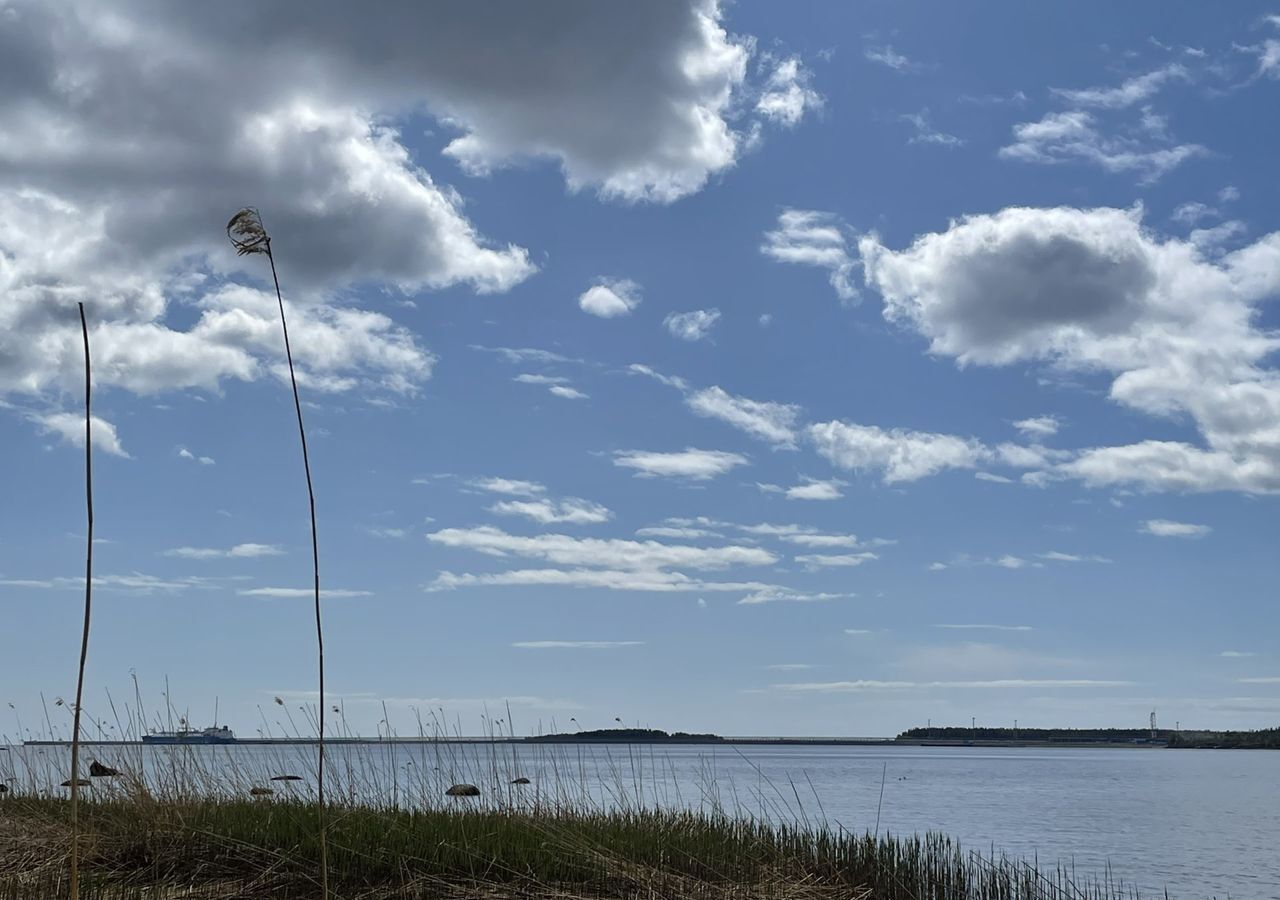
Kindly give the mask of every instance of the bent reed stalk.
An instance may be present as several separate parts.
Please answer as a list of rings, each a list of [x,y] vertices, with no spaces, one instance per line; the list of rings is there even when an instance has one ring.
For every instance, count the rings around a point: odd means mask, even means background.
[[[92,464],[91,363],[88,331],[84,304],[80,301],[78,308],[83,340],[85,371],[85,484],[87,519],[85,596],[82,634],[73,720],[70,784],[71,835],[70,860],[70,900],[79,900],[79,755],[83,689],[91,622],[93,543],[94,521],[92,487]]]
[[[238,255],[264,254],[269,261],[277,298],[301,446],[309,505],[313,570],[314,612],[317,642],[319,695],[318,728],[317,802],[321,898],[329,899],[325,807],[325,709],[326,705],[323,630],[322,626],[316,507],[305,427],[287,325],[287,320],[269,235],[257,209],[245,207],[232,217],[226,227],[227,234]]]

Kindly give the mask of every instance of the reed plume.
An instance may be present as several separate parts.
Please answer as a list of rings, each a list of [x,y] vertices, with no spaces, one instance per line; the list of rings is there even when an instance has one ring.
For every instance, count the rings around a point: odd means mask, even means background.
[[[319,858],[322,898],[329,898],[325,805],[325,678],[323,630],[322,625],[316,508],[305,427],[287,325],[287,320],[269,235],[257,210],[253,208],[243,208],[228,221],[226,232],[238,255],[265,255],[269,261],[277,299],[300,439],[309,504],[313,570],[314,611],[318,657],[318,677],[319,685],[317,791]]]

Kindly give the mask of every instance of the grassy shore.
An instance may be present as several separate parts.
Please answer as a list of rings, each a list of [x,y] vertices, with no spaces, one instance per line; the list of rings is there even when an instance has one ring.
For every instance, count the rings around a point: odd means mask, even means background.
[[[967,853],[945,837],[879,838],[816,825],[780,826],[699,813],[647,810],[592,813],[548,809],[528,812],[474,808],[462,801],[456,808],[414,811],[357,807],[333,810],[328,848],[331,879],[337,898],[509,897],[714,898],[880,898],[887,900],[1059,900],[1129,896],[1124,887],[1094,880],[1083,884],[1062,868],[1042,872],[1028,863]],[[305,898],[317,896],[316,807],[310,803],[273,800],[151,802],[136,800],[89,803],[83,807],[85,897],[106,900],[165,900],[169,898]],[[51,900],[66,896],[69,807],[65,800],[12,796],[0,803],[0,900]]]

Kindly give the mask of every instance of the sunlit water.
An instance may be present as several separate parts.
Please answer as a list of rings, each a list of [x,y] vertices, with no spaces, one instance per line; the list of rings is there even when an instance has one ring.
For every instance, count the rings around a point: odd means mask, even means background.
[[[330,746],[331,792],[336,796],[411,805],[448,802],[441,795],[449,783],[474,782],[486,793],[481,802],[524,805],[535,802],[681,806],[790,820],[825,821],[858,831],[878,829],[897,834],[938,830],[960,840],[966,848],[1074,864],[1079,875],[1101,873],[1108,864],[1114,876],[1157,896],[1167,888],[1171,897],[1280,898],[1280,752],[1070,748],[1066,749],[758,746],[494,745],[382,745]],[[280,796],[312,791],[315,746],[252,746],[171,748],[89,747],[84,757],[136,771],[141,761],[152,785],[217,783],[237,794],[254,785],[272,785]],[[20,790],[43,789],[68,775],[65,748],[15,747],[0,753],[0,775]],[[299,774],[304,782],[271,784],[272,774]],[[508,784],[516,775],[531,778],[527,788]],[[94,791],[112,790],[95,781]]]

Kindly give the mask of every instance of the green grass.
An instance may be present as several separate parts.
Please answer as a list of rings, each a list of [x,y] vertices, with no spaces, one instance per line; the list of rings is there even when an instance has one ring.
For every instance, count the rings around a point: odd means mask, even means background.
[[[968,854],[945,837],[877,838],[819,826],[779,826],[700,813],[650,810],[599,812],[521,812],[462,808],[413,811],[356,807],[332,810],[328,839],[330,876],[336,897],[365,898],[460,896],[884,898],[888,900],[1059,900],[1126,896],[1122,887],[1103,882],[1077,883],[1065,869],[1041,872],[1023,862]],[[315,804],[285,801],[201,801],[149,803],[124,800],[84,804],[86,898],[121,900],[191,897],[316,897],[319,850]],[[0,900],[49,900],[66,895],[65,853],[69,844],[69,807],[64,800],[19,797],[0,802]]]

